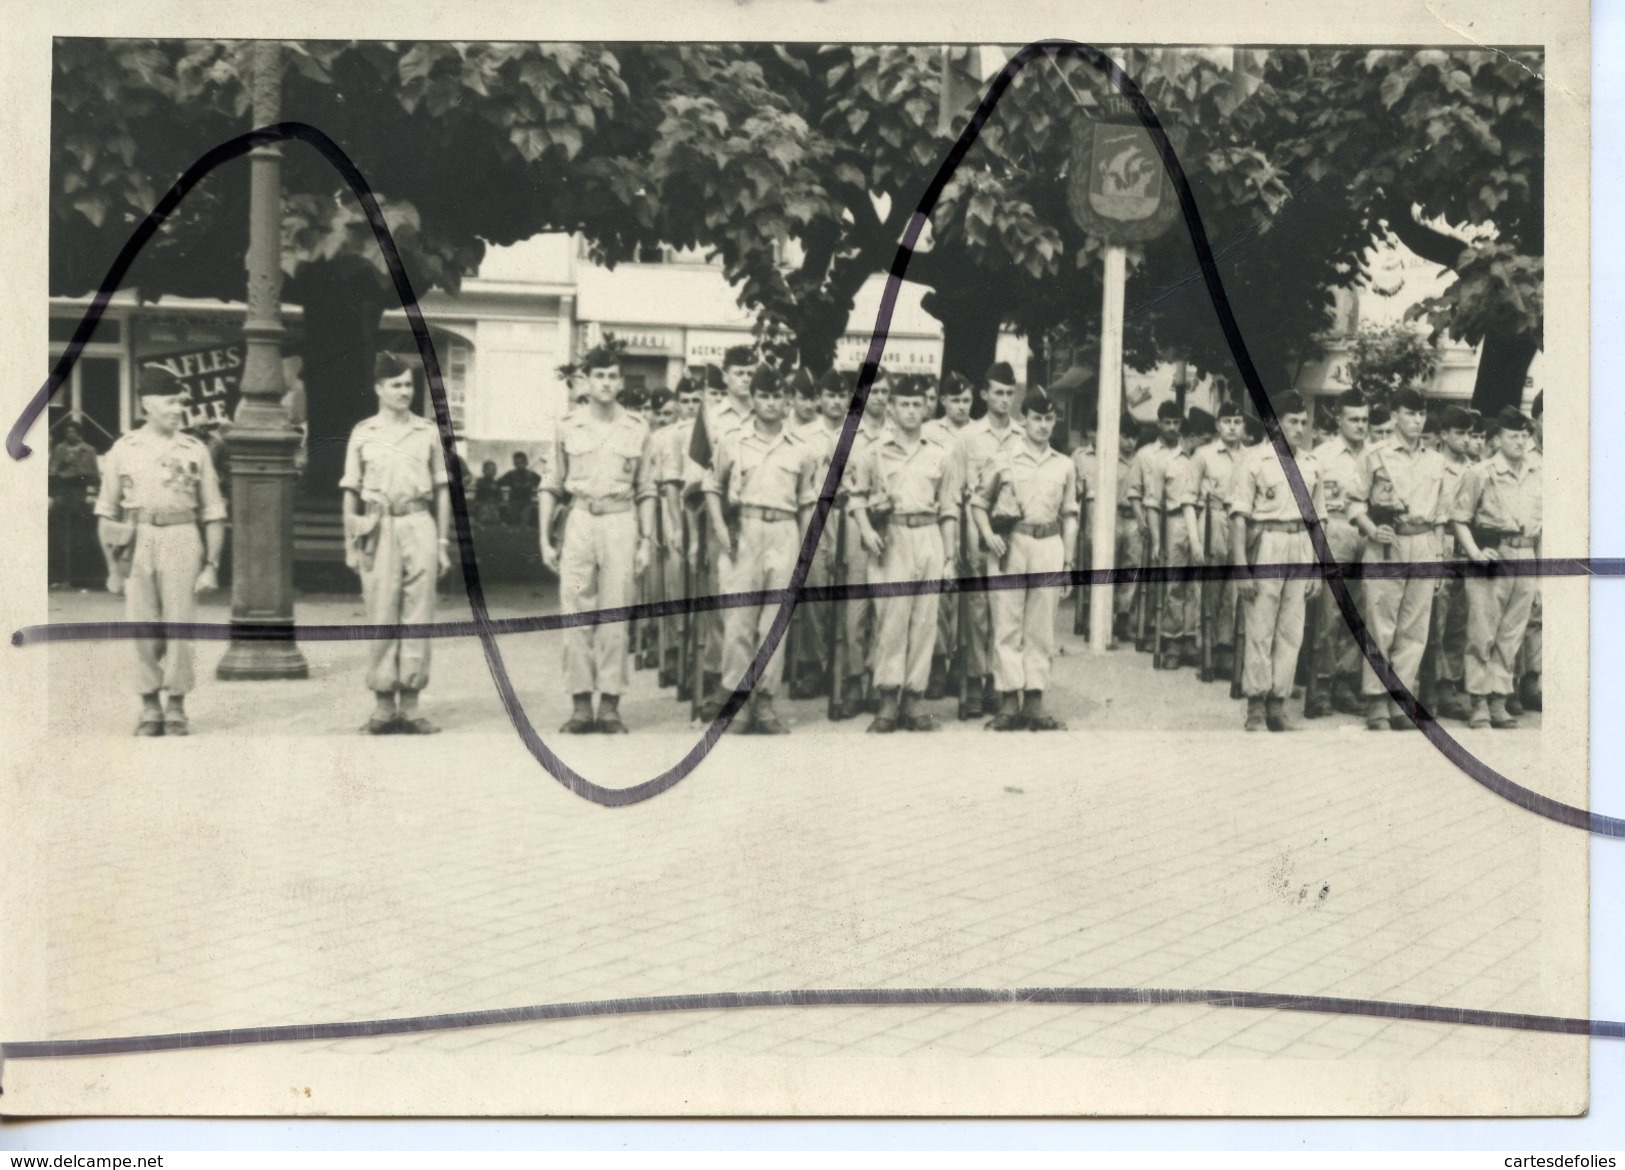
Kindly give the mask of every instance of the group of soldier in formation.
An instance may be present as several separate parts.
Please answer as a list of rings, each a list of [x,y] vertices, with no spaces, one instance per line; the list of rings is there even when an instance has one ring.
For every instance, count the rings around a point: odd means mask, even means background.
[[[1279,569],[1316,560],[1297,494],[1303,490],[1336,561],[1401,567],[1349,579],[1370,642],[1429,713],[1503,729],[1540,703],[1539,591],[1533,576],[1411,574],[1402,566],[1443,560],[1512,561],[1538,557],[1541,528],[1540,397],[1530,418],[1510,407],[1489,421],[1454,406],[1430,423],[1425,398],[1409,388],[1375,409],[1352,390],[1334,401],[1335,432],[1314,444],[1307,405],[1293,390],[1271,399],[1298,481],[1239,402],[1208,412],[1163,403],[1152,436],[1125,427],[1117,452],[1115,566],[1168,568],[1145,579],[1129,572],[1114,586],[1112,639],[1150,652],[1159,670],[1196,666],[1204,679],[1230,679],[1248,730],[1287,730],[1286,702],[1302,682],[1305,717],[1353,712],[1373,730],[1413,726],[1370,664],[1320,579]],[[993,731],[1061,729],[1046,707],[1060,602],[1074,587],[1032,581],[1085,567],[1101,462],[1088,429],[1070,458],[1052,443],[1058,407],[1039,386],[1021,391],[1008,363],[994,363],[978,387],[954,372],[944,380],[876,371],[804,584],[859,588],[797,603],[786,635],[758,673],[732,726],[741,733],[786,734],[775,698],[824,698],[830,719],[869,714],[873,733],[937,730],[941,699]],[[600,345],[582,359],[538,487],[540,559],[559,579],[564,614],[740,593],[723,607],[567,627],[562,635],[568,733],[621,733],[631,662],[652,669],[700,721],[713,720],[752,668],[780,609],[854,402],[851,374],[775,370],[747,347],[728,349],[722,365],[626,406],[619,353]],[[145,423],[111,448],[96,510],[112,588],[124,593],[130,621],[192,622],[196,596],[214,587],[227,512],[206,446],[181,431],[183,388],[165,369],[148,366],[139,376]],[[413,367],[386,352],[374,364],[378,412],[353,428],[341,482],[347,563],[360,575],[369,624],[433,621],[437,581],[455,565],[450,482],[437,426],[412,412]],[[417,705],[430,674],[430,638],[374,638],[365,682],[376,701],[363,732],[424,734],[439,730]],[[184,698],[194,683],[192,644],[182,639],[136,639],[141,736],[187,734]],[[1180,574],[1198,565],[1230,567],[1223,574]],[[1086,629],[1082,591],[1075,629]]]

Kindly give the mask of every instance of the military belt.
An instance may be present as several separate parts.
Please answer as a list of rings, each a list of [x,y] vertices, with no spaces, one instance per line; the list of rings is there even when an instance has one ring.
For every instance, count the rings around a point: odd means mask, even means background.
[[[399,503],[391,503],[387,505],[387,510],[390,515],[396,517],[429,511],[429,502],[422,497]]]
[[[634,502],[630,497],[620,496],[616,497],[576,497],[572,505],[594,516],[623,513],[633,510]]]
[[[797,518],[797,511],[758,505],[745,504],[740,506],[739,513],[742,517],[747,517],[768,522],[779,522],[792,521]]]
[[[1121,504],[1117,506],[1117,512],[1120,517],[1131,518],[1134,516],[1134,509],[1129,505]]]
[[[169,511],[155,511],[144,509],[127,509],[125,513],[125,523],[144,524],[157,527],[162,527],[196,523],[198,519],[197,509],[184,509]]]
[[[1254,531],[1280,532],[1304,532],[1305,528],[1303,521],[1299,520],[1255,520],[1251,521]]]
[[[1022,521],[1013,526],[1015,531],[1037,539],[1043,539],[1058,535],[1061,530],[1060,522],[1038,523],[1033,523]]]
[[[1518,549],[1527,549],[1534,548],[1539,540],[1538,536],[1509,535],[1503,538],[1501,542],[1502,547],[1506,547]]]
[[[1408,537],[1420,535],[1434,531],[1435,525],[1418,522],[1396,522],[1390,526],[1396,535]]]
[[[937,514],[930,512],[918,512],[916,513],[897,513],[892,515],[891,522],[903,527],[914,528],[937,524],[938,520]]]

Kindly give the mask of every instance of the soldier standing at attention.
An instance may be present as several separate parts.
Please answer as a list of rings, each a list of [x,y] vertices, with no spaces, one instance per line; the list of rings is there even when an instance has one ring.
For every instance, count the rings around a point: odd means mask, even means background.
[[[1313,563],[1314,553],[1298,504],[1273,444],[1267,440],[1246,454],[1229,491],[1232,563],[1237,570],[1238,594],[1244,607],[1245,645],[1242,688],[1247,700],[1246,731],[1266,726],[1273,732],[1289,730],[1284,703],[1291,693],[1304,631],[1305,605],[1320,588],[1320,581],[1267,576],[1253,578],[1248,571],[1254,565]],[[1297,391],[1284,391],[1273,400],[1283,437],[1294,455],[1303,446],[1310,426],[1307,408]],[[1306,452],[1297,457],[1297,467],[1318,513],[1321,507],[1317,468],[1313,456]]]
[[[1335,406],[1337,433],[1316,447],[1313,453],[1321,478],[1323,531],[1337,563],[1350,566],[1361,558],[1362,539],[1349,506],[1350,494],[1360,482],[1367,453],[1373,445],[1367,442],[1370,410],[1359,392],[1351,389],[1338,396]],[[1354,696],[1363,661],[1361,651],[1328,589],[1320,593],[1308,619],[1316,623],[1315,659],[1309,668],[1331,683],[1329,688],[1314,688],[1320,701],[1304,711],[1307,718],[1323,717],[1334,710],[1347,714],[1362,714],[1362,705]],[[1369,587],[1370,582],[1352,580],[1346,583],[1358,600]]]
[[[433,423],[411,412],[415,384],[411,367],[397,355],[385,352],[375,356],[374,373],[379,412],[357,424],[350,436],[341,484],[349,563],[360,575],[369,623],[382,625],[433,621],[437,580],[452,566],[450,491],[439,432]],[[427,638],[372,639],[366,684],[376,697],[375,709],[361,730],[368,734],[406,733],[427,735],[440,729],[418,713],[418,696],[430,677],[431,640]]]
[[[921,434],[926,389],[917,378],[901,378],[889,402],[890,433],[867,449],[858,485],[849,507],[869,559],[869,582],[927,581],[947,577],[952,559],[946,551],[957,546],[958,506],[947,447]],[[868,732],[937,731],[937,719],[917,709],[930,680],[940,594],[932,593],[875,598],[876,614],[874,684],[880,696],[879,711]]]
[[[1543,596],[1538,577],[1534,582],[1534,595],[1531,612],[1517,666],[1516,694],[1508,697],[1508,710],[1515,714],[1522,713],[1513,709],[1513,697],[1517,698],[1519,707],[1538,712],[1544,708],[1541,681],[1543,638]],[[1528,443],[1525,459],[1543,471],[1543,390],[1534,396],[1531,407],[1532,437]]]
[[[1470,716],[1470,704],[1464,688],[1464,662],[1467,616],[1467,601],[1462,579],[1443,579],[1428,637],[1433,651],[1436,684],[1432,695],[1423,698],[1438,715],[1465,720]],[[1449,562],[1466,557],[1457,547],[1451,515],[1463,478],[1474,465],[1469,453],[1473,413],[1458,406],[1446,409],[1441,423],[1439,452],[1443,461],[1444,476],[1439,528],[1440,558]]]
[[[554,455],[541,489],[541,553],[544,564],[559,575],[561,609],[565,614],[631,605],[635,580],[653,559],[655,491],[644,456],[647,428],[618,405],[622,384],[619,355],[606,347],[592,350],[581,363],[590,386],[588,404],[559,422]],[[573,703],[572,714],[560,730],[569,733],[625,733],[618,702],[628,686],[628,624],[618,621],[597,625],[573,626],[564,631],[564,678]],[[570,513],[560,548],[550,537],[552,514],[561,496],[571,497]],[[593,705],[594,691],[599,697],[596,717]]]
[[[824,692],[828,662],[830,626],[835,611],[830,602],[799,602],[793,619],[798,625],[794,646],[794,660],[790,665],[789,695],[793,699],[810,699]],[[815,496],[821,493],[847,413],[852,388],[847,376],[832,369],[820,376],[816,383],[818,415],[797,430],[809,444],[815,453]],[[814,550],[805,584],[810,588],[823,588],[832,584],[840,515],[846,501],[838,491],[827,517],[817,546]]]
[[[963,493],[964,522],[972,526],[964,541],[968,562],[959,566],[959,576],[980,579],[988,575],[988,555],[978,527],[969,515],[973,495],[986,468],[1003,448],[1020,440],[1022,431],[1011,419],[1016,393],[1015,373],[1007,362],[996,362],[987,370],[983,384],[987,414],[962,428],[954,451],[955,483]],[[966,609],[970,628],[960,635],[967,645],[965,702],[958,716],[962,719],[980,718],[994,702],[988,688],[993,673],[990,595],[986,589],[970,591]]]
[[[1217,439],[1197,451],[1196,461],[1200,482],[1200,503],[1202,511],[1203,564],[1211,566],[1230,565],[1231,561],[1229,545],[1230,525],[1225,503],[1227,491],[1244,453],[1245,414],[1239,402],[1231,400],[1219,404],[1216,416]],[[1216,594],[1210,606],[1211,624],[1209,635],[1213,640],[1213,667],[1216,678],[1229,679],[1233,676],[1236,599],[1234,578],[1206,583],[1204,587]]]
[[[749,345],[740,345],[727,348],[721,373],[713,377],[708,370],[708,395],[703,411],[703,423],[695,426],[685,473],[685,495],[697,501],[701,496],[707,468],[723,438],[749,424],[752,413],[750,386],[756,363],[755,350]],[[699,623],[703,641],[702,694],[697,715],[706,722],[716,719],[724,700],[721,690],[725,613],[718,610],[705,610],[693,616]],[[702,583],[702,595],[718,595],[721,591],[720,549],[724,534],[708,530],[705,562],[697,579]],[[694,456],[707,453],[695,451],[701,424],[710,453],[702,465]]]
[[[1447,478],[1444,456],[1421,445],[1426,421],[1426,402],[1421,392],[1408,387],[1396,393],[1392,410],[1397,433],[1392,441],[1366,450],[1356,479],[1345,487],[1349,521],[1366,540],[1362,558],[1366,563],[1435,561],[1439,555],[1438,527],[1444,514],[1444,488]],[[1374,647],[1387,658],[1399,680],[1412,694],[1416,694],[1438,580],[1414,575],[1396,579],[1376,578],[1363,581],[1363,611]],[[1369,730],[1407,729],[1412,724],[1367,662],[1362,687]]]
[[[1530,421],[1513,407],[1506,407],[1497,418],[1498,450],[1463,477],[1451,514],[1457,541],[1469,559],[1476,563],[1523,560],[1537,557],[1542,529],[1542,468],[1525,457]],[[1513,728],[1519,720],[1507,710],[1506,699],[1514,691],[1514,662],[1526,628],[1536,586],[1530,576],[1467,577],[1468,627],[1465,661],[1466,686],[1471,698],[1470,727]]]
[[[108,569],[108,589],[125,597],[125,620],[134,622],[194,623],[197,595],[215,590],[227,511],[209,450],[203,442],[180,431],[186,415],[186,390],[168,369],[151,365],[140,370],[138,387],[146,423],[119,438],[106,453],[97,504],[98,534]],[[190,731],[183,699],[195,686],[195,650],[191,639],[139,638],[134,640],[141,710],[135,732],[138,736],[185,735]]]
[[[1054,573],[1072,569],[1079,510],[1074,463],[1049,446],[1057,415],[1053,403],[1041,389],[1033,386],[1022,401],[1021,438],[999,451],[983,474],[971,498],[971,512],[990,557],[1001,574]],[[999,711],[986,727],[995,731],[1060,729],[1065,725],[1044,711],[1043,699],[1056,649],[1055,621],[1059,603],[1071,590],[1070,584],[1059,587],[996,590],[992,600],[994,682],[1001,694]]]
[[[1162,488],[1165,466],[1178,450],[1182,416],[1179,406],[1171,400],[1160,404],[1157,411],[1157,441],[1138,449],[1131,463],[1126,494],[1140,530],[1144,564],[1154,566],[1162,565],[1163,541],[1163,511]],[[1151,605],[1163,590],[1153,588],[1141,588],[1142,606]],[[1157,617],[1154,610],[1146,615],[1147,625]],[[1151,650],[1151,643],[1138,647],[1143,650]]]
[[[789,376],[789,386],[793,399],[792,405],[793,413],[792,426],[798,430],[817,422],[819,415],[818,392],[815,380],[805,367],[799,367]]]
[[[673,391],[674,421],[651,438],[651,461],[648,473],[656,491],[661,512],[662,532],[668,551],[665,560],[668,574],[667,598],[675,599],[693,595],[693,589],[684,594],[684,567],[691,583],[699,580],[695,556],[694,535],[696,527],[683,499],[683,487],[694,426],[705,391],[699,383],[686,376],[680,379]],[[679,676],[683,650],[681,643],[684,627],[683,615],[673,614],[665,618],[667,632],[666,647],[658,678],[660,687],[682,686]],[[698,620],[699,615],[690,615],[690,620]]]
[[[1179,446],[1164,464],[1159,494],[1164,506],[1166,546],[1163,565],[1184,569],[1192,565],[1202,544],[1198,507],[1200,498],[1200,478],[1193,454],[1210,433],[1205,414],[1194,411],[1182,421]],[[1182,665],[1195,663],[1200,619],[1196,582],[1188,580],[1170,580],[1164,585],[1162,614],[1163,654],[1160,669],[1177,669]]]
[[[868,560],[859,529],[851,517],[852,501],[861,489],[866,455],[871,446],[889,435],[888,409],[892,378],[883,370],[877,370],[869,391],[861,422],[849,449],[840,492],[847,512],[845,548],[842,557],[846,579],[835,584],[860,585],[868,582]],[[873,709],[865,675],[873,675],[873,653],[874,603],[871,597],[846,598],[840,605],[846,653],[846,674],[840,707],[831,714],[836,719],[852,718],[861,710]]]
[[[738,593],[787,589],[806,525],[821,485],[815,482],[819,451],[795,429],[785,424],[786,396],[782,381],[772,369],[763,365],[754,372],[750,385],[753,416],[748,424],[722,438],[703,486],[712,530],[718,534],[722,593]],[[736,690],[769,632],[780,605],[774,602],[756,605],[735,605],[726,611],[722,671],[725,686]],[[783,645],[775,648],[734,728],[743,733],[784,734],[789,730],[779,719],[772,704],[784,671]]]
[[[950,371],[943,383],[940,399],[943,416],[935,418],[928,417],[921,429],[921,435],[940,444],[952,455],[956,449],[960,434],[970,423],[970,414],[974,399],[974,388],[971,382],[956,371]],[[945,696],[948,686],[948,668],[957,646],[959,604],[957,596],[939,597],[938,618],[938,636],[925,698],[934,701]],[[960,547],[956,544],[947,547],[947,552],[958,564]],[[960,543],[969,534],[958,530]],[[947,573],[949,577],[957,576],[957,570]],[[956,521],[960,519],[956,507]]]

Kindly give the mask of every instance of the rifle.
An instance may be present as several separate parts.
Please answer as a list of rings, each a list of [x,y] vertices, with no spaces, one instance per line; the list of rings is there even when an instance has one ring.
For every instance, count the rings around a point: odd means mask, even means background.
[[[698,719],[704,696],[704,625],[697,612],[689,611],[690,657],[686,674],[690,694],[691,718]],[[703,509],[695,512],[694,521],[697,529],[695,566],[693,576],[697,577],[702,591],[707,580],[708,533],[706,515]],[[692,599],[695,591],[691,589],[688,596]]]
[[[1233,629],[1233,668],[1230,692],[1230,696],[1234,701],[1245,697],[1243,686],[1246,644],[1245,633],[1245,615],[1248,604],[1238,594]],[[1253,544],[1250,532],[1246,534],[1246,546],[1243,551],[1243,559],[1249,564],[1254,563]],[[1234,527],[1230,538],[1234,539]]]
[[[1215,583],[1204,576],[1199,585],[1199,634],[1201,645],[1201,660],[1198,677],[1200,681],[1211,682],[1214,678],[1214,643],[1216,615]],[[1212,562],[1214,545],[1211,501],[1204,501],[1203,542],[1200,560],[1205,568]]]
[[[1152,583],[1142,573],[1137,583],[1135,595],[1136,615],[1135,647],[1137,651],[1144,652],[1148,643],[1147,616],[1151,603],[1148,596],[1152,588]],[[1149,524],[1140,527],[1139,534],[1142,538],[1141,561],[1141,569],[1149,567],[1150,555]],[[1142,502],[1142,515],[1149,514]]]
[[[1090,566],[1090,538],[1087,510],[1087,498],[1080,510],[1080,522],[1078,526],[1074,564],[1076,568],[1087,570]],[[1073,628],[1074,635],[1087,636],[1089,628],[1089,609],[1092,591],[1089,587],[1080,585],[1075,589],[1075,606]]]
[[[696,624],[691,609],[685,604],[679,615],[678,662],[676,681],[677,698],[679,702],[689,700],[691,693],[690,669],[694,658],[691,640]],[[678,554],[680,558],[681,596],[686,603],[693,595],[693,575],[690,565],[689,551],[691,539],[687,514],[678,497],[678,515],[681,538]]]
[[[958,701],[958,718],[962,719],[969,694],[970,679],[971,595],[964,588],[961,579],[957,600],[957,627],[955,631],[955,653],[954,658],[955,690]],[[971,541],[969,509],[962,495],[959,511],[959,563],[962,576],[971,570]]]
[[[828,639],[828,655],[830,674],[830,683],[826,714],[831,721],[840,718],[839,712],[843,704],[848,654],[845,628],[846,600],[838,600],[831,606]],[[832,508],[836,511],[834,561],[831,573],[831,581],[840,587],[846,585],[846,517],[844,507],[832,503]]]
[[[1171,581],[1163,580],[1158,582],[1156,592],[1157,602],[1153,616],[1152,645],[1153,669],[1160,669],[1163,655],[1163,633],[1165,612]],[[1159,513],[1158,523],[1161,535],[1157,560],[1161,562],[1158,567],[1169,567],[1169,537],[1167,512],[1165,507]]]

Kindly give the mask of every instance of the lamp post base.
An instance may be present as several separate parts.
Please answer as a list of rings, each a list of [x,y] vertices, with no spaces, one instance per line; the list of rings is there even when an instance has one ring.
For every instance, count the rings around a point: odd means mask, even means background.
[[[304,679],[309,677],[308,663],[298,646],[294,643],[290,629],[286,640],[257,633],[253,636],[240,639],[235,636],[216,669],[216,678],[227,681],[240,680]]]

